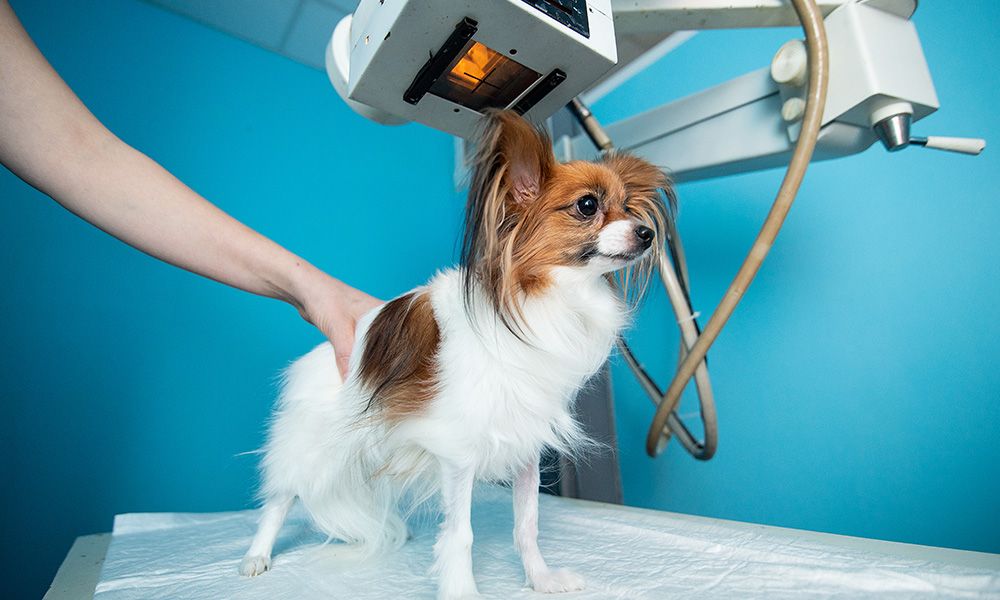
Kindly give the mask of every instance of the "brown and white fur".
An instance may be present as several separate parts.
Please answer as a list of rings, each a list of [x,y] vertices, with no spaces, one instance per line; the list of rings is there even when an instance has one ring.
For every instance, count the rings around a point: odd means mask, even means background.
[[[665,175],[642,159],[615,153],[595,162],[557,163],[547,136],[511,112],[488,114],[478,145],[468,203],[462,264],[373,311],[360,320],[350,378],[341,383],[330,344],[323,344],[290,366],[264,451],[261,519],[258,532],[238,570],[249,577],[269,569],[271,549],[285,516],[297,496],[321,531],[371,554],[400,546],[406,540],[406,527],[398,507],[405,494],[424,497],[440,493],[443,521],[434,549],[439,599],[477,597],[472,565],[470,508],[475,480],[512,480],[515,518],[514,539],[529,585],[540,592],[581,590],[583,579],[569,571],[549,568],[537,546],[539,455],[547,447],[571,453],[587,442],[573,417],[572,403],[579,389],[606,359],[629,314],[624,291],[641,286],[648,275],[667,213],[660,194],[669,187]]]

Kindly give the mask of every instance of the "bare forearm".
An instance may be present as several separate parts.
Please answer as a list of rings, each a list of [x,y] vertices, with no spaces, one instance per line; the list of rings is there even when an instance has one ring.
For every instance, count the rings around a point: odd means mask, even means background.
[[[287,301],[301,309],[300,288],[304,279],[319,274],[308,263],[234,219],[198,195],[146,156],[117,140],[110,140],[101,150],[87,158],[66,189],[45,190],[66,208],[126,243],[167,262],[246,291]],[[101,173],[115,173],[112,178]],[[54,186],[61,187],[64,179]]]
[[[235,220],[198,195],[149,158],[117,138],[96,119],[45,60],[18,21],[6,0],[0,0],[0,163],[74,213],[121,240],[157,258],[243,290],[287,301],[332,341],[342,376],[347,372],[357,319],[381,302],[329,276]]]
[[[149,158],[115,137],[91,114],[43,58],[19,24],[5,0],[0,0],[0,160],[20,177],[84,219],[129,244],[160,259],[211,278],[254,293],[284,299],[302,308],[296,289],[302,279],[313,275],[311,266],[274,243],[236,221],[192,191]]]

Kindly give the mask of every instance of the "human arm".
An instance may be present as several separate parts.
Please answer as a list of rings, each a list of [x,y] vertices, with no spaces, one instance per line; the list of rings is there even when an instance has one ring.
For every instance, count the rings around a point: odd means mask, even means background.
[[[345,371],[353,340],[355,321],[365,312],[378,305],[379,301],[333,278],[224,213],[167,172],[155,162],[113,135],[83,104],[42,56],[5,0],[0,0],[0,163],[70,211],[117,238],[161,260],[243,290],[289,302],[333,342],[342,375]]]

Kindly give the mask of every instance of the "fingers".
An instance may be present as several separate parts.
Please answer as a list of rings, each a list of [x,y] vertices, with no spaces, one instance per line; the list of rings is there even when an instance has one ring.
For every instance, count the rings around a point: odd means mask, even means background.
[[[384,303],[378,299],[326,275],[320,272],[320,277],[309,287],[299,308],[303,317],[323,332],[333,345],[337,367],[342,379],[346,380],[349,371],[350,359],[355,341],[355,329],[361,316]]]
[[[356,341],[355,337],[357,320],[373,309],[384,304],[384,301],[352,289],[355,294],[345,314],[341,314],[334,325],[335,329],[329,337],[334,346],[338,369],[345,382],[348,374],[350,358]]]
[[[343,381],[347,380],[349,369],[349,355],[345,355],[337,354],[336,359],[338,370],[340,374]]]
[[[346,381],[348,375],[350,358],[353,349],[354,341],[353,328],[354,326],[352,322],[348,331],[334,331],[334,335],[330,338],[334,348],[337,367],[342,379]]]

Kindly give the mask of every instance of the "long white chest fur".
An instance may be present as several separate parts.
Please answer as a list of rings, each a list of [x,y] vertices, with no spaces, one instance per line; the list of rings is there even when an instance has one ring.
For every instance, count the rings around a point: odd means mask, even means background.
[[[434,278],[429,285],[432,305],[441,330],[439,391],[426,412],[414,425],[429,435],[422,442],[433,455],[467,456],[480,478],[502,478],[534,456],[546,445],[568,452],[582,439],[572,415],[572,402],[577,392],[604,362],[625,319],[625,308],[602,278],[582,278],[568,271],[556,274],[554,284],[542,295],[528,299],[523,306],[524,315],[521,340],[484,306],[476,306],[477,316],[471,320],[466,315],[459,271],[448,271]]]
[[[545,293],[528,299],[523,306],[523,324],[518,336],[511,332],[478,297],[473,301],[474,319],[467,317],[460,271],[449,270],[434,277],[426,287],[440,331],[436,393],[423,411],[386,431],[384,460],[394,463],[393,453],[403,460],[417,450],[462,463],[475,470],[477,478],[503,479],[530,460],[546,445],[568,453],[584,440],[572,416],[572,402],[577,392],[605,361],[625,319],[625,307],[602,277],[583,277],[571,271],[555,271],[554,282]],[[364,397],[366,390],[349,384],[344,392]],[[359,324],[358,340],[362,338],[373,313]],[[363,352],[358,348],[355,359]]]

